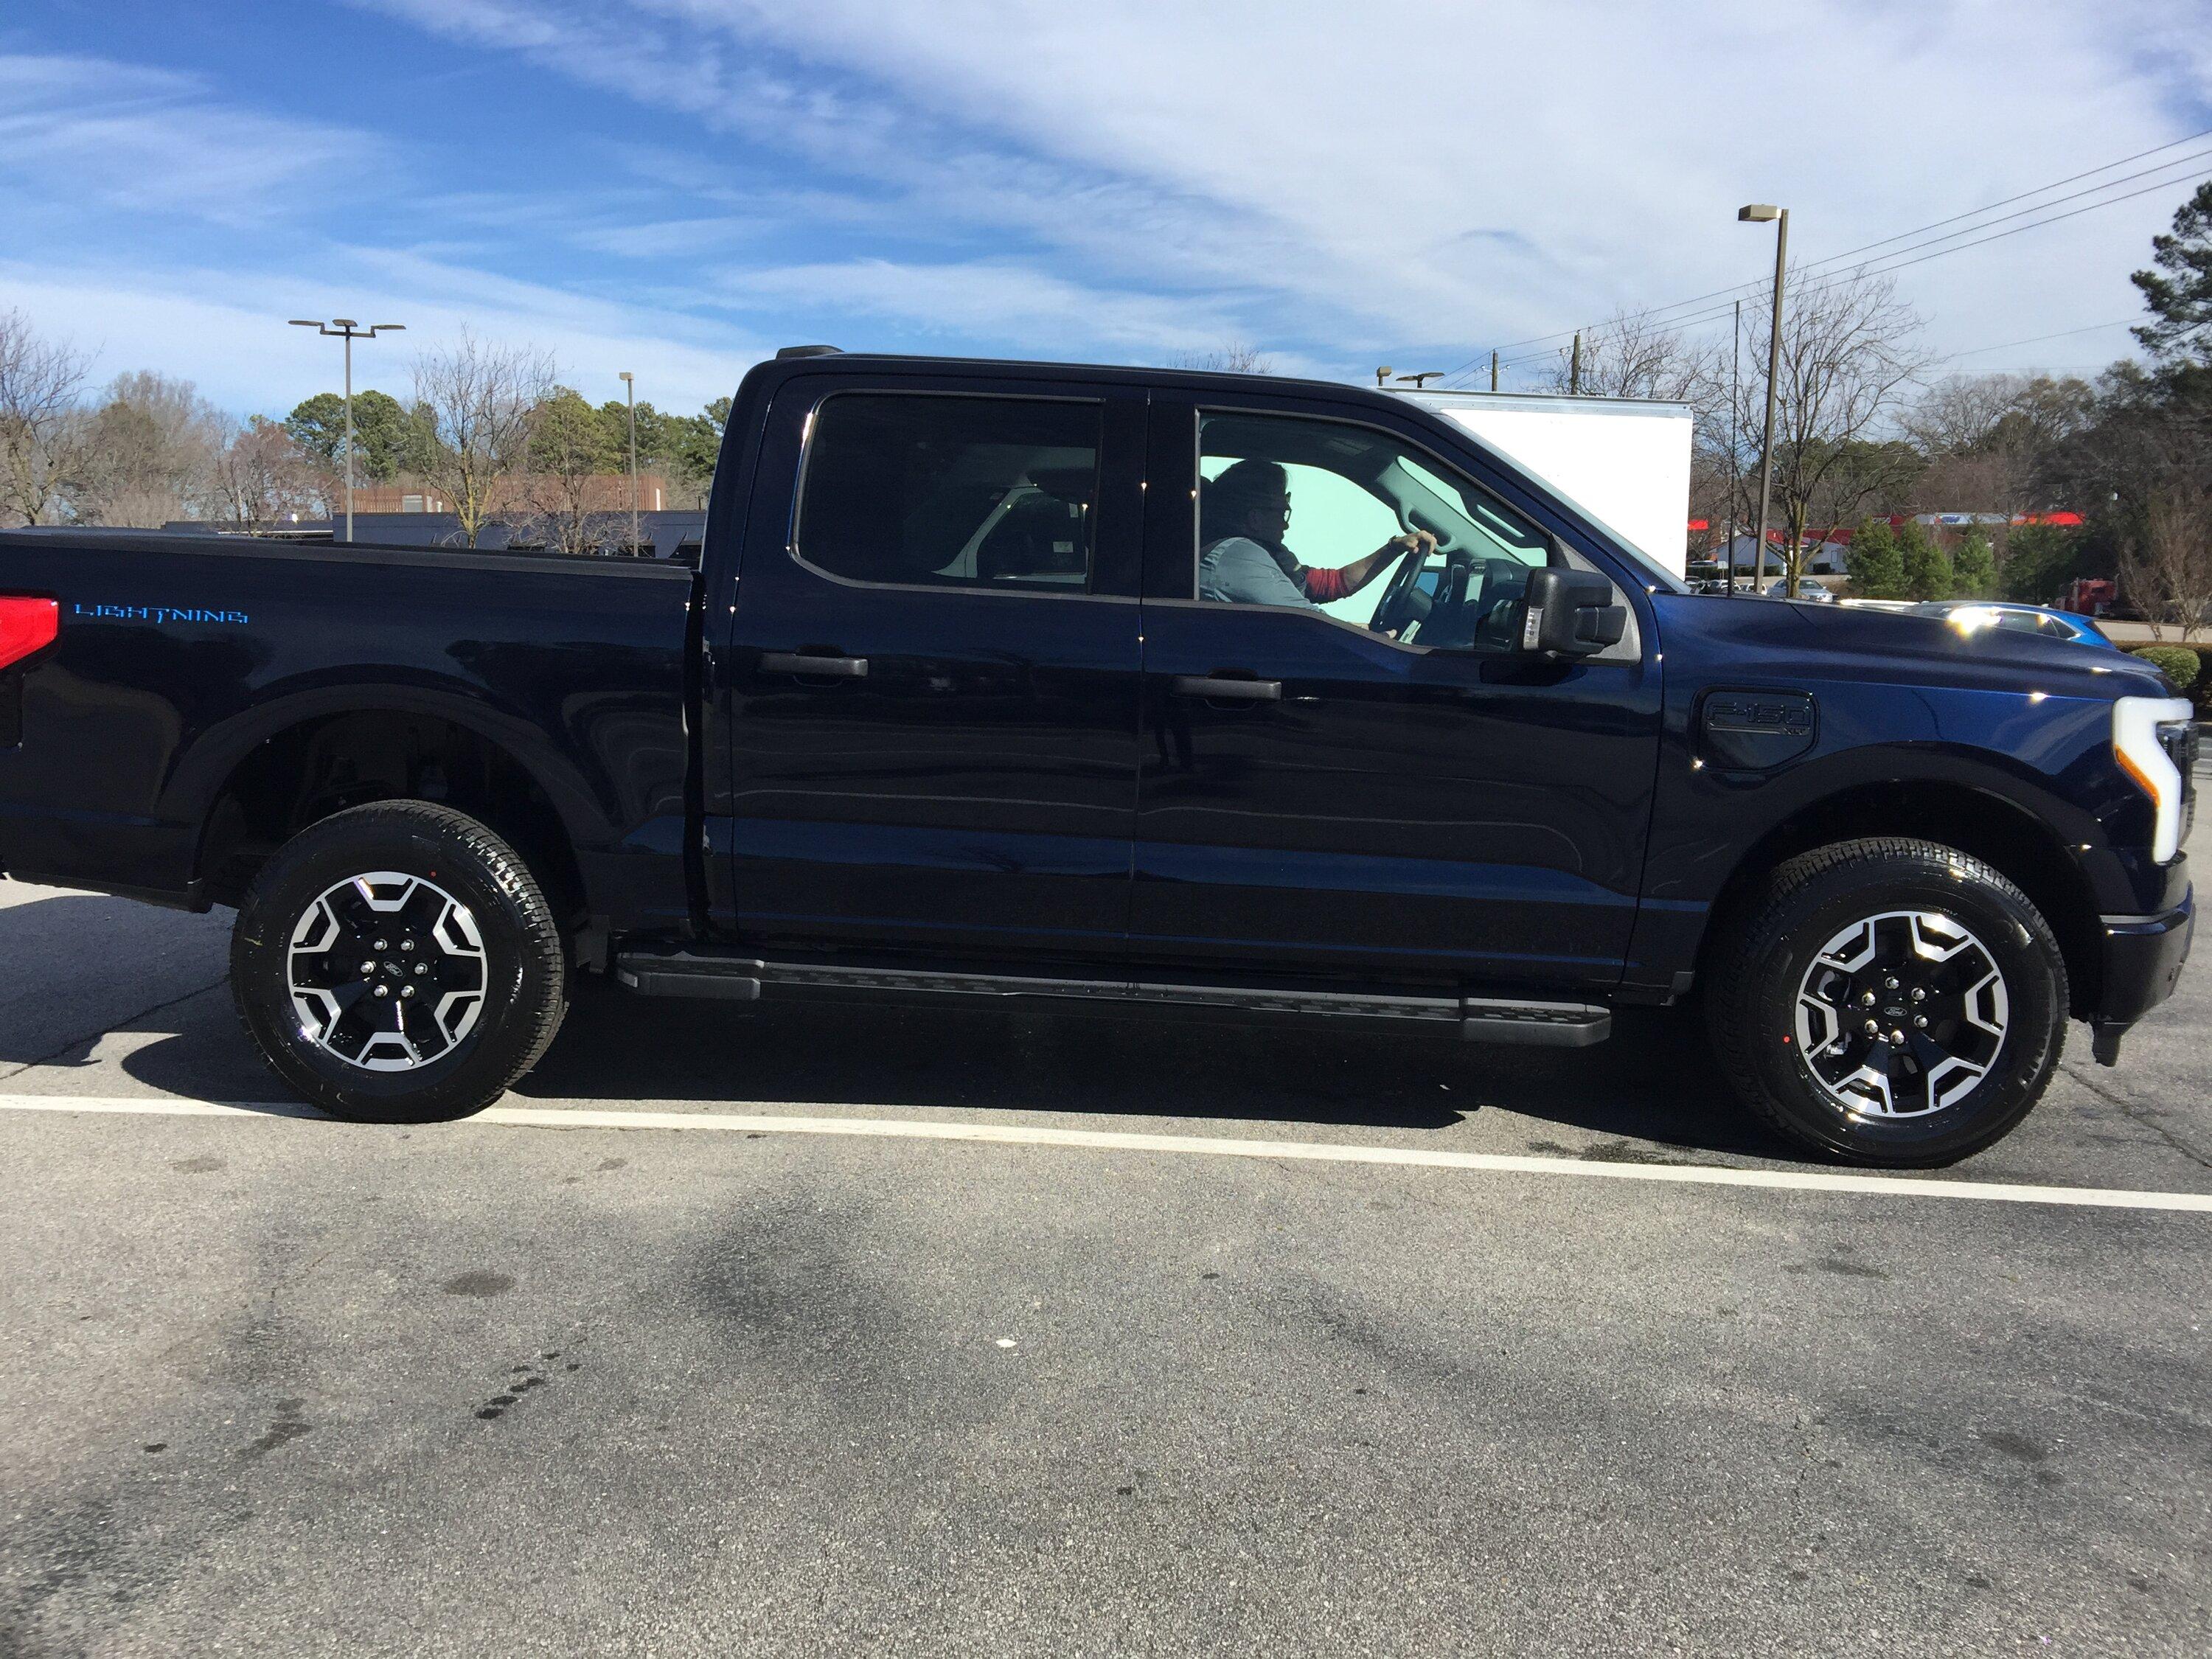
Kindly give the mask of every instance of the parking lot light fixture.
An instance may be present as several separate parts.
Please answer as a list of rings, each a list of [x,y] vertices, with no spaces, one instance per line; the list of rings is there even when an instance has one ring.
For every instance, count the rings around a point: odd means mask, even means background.
[[[353,421],[351,374],[351,345],[355,339],[371,339],[380,334],[404,331],[404,325],[388,323],[361,329],[355,319],[338,318],[325,323],[314,319],[288,319],[289,325],[314,328],[323,336],[338,337],[343,341],[343,394],[344,423],[343,440],[346,529],[345,540],[350,544],[354,539]]]
[[[1778,224],[1764,436],[1762,449],[1759,504],[1754,554],[1756,572],[1763,572],[1768,532],[1772,460],[1778,376],[1779,333],[1782,323],[1789,210],[1771,204],[1752,204],[1741,207],[1737,216],[1739,222]],[[1795,570],[1796,560],[1784,557],[1785,576]]]

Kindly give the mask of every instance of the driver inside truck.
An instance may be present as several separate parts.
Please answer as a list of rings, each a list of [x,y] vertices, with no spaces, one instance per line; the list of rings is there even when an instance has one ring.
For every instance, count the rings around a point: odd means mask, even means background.
[[[1286,472],[1282,465],[1262,459],[1240,459],[1201,487],[1198,598],[1226,603],[1318,607],[1356,593],[1409,552],[1426,554],[1436,547],[1436,538],[1424,530],[1392,538],[1374,551],[1337,568],[1303,566],[1284,543],[1292,510]]]

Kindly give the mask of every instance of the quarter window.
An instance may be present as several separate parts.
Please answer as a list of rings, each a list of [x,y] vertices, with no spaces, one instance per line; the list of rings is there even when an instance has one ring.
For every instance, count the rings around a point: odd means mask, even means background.
[[[1091,577],[1102,413],[1097,403],[915,394],[843,393],[828,397],[815,410],[804,467],[793,544],[802,562],[834,576],[874,584],[1085,592]]]

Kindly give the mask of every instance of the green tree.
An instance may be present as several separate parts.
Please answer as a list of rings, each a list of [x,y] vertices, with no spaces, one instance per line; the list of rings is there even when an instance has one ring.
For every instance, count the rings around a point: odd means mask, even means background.
[[[707,404],[698,415],[661,416],[655,454],[667,471],[679,495],[703,505],[713,477],[731,404],[729,398],[720,398]]]
[[[387,483],[404,471],[418,471],[419,420],[388,394],[371,389],[356,392],[354,398],[355,460],[357,479]],[[336,466],[340,465],[344,425],[343,398],[337,393],[324,392],[301,402],[284,420],[285,429],[302,447]]]
[[[1853,597],[1895,600],[1908,598],[1905,572],[1897,535],[1887,520],[1870,519],[1863,522],[1854,534],[1848,555],[1850,588]]]
[[[1918,601],[1937,600],[1954,597],[1954,575],[1950,558],[1917,520],[1907,520],[1898,538],[1907,597]]]
[[[2172,234],[2153,237],[2154,270],[2136,271],[2131,278],[2155,320],[2133,329],[2136,338],[2165,363],[2212,362],[2212,179],[2202,183],[2172,217]]]
[[[1954,559],[1955,597],[1985,599],[1996,597],[1998,574],[1990,543],[1983,532],[1976,528],[1967,533]]]
[[[2058,597],[2062,589],[2081,572],[2086,540],[2080,532],[2061,526],[2045,524],[2023,526],[2009,532],[1998,591],[2002,599],[2045,605]]]
[[[578,392],[567,386],[556,386],[532,413],[528,452],[530,465],[535,469],[580,477],[619,471],[622,446],[608,431],[605,423]]]
[[[532,411],[526,454],[527,471],[521,483],[515,528],[522,538],[578,555],[598,551],[612,534],[614,503],[596,483],[601,477],[619,471],[620,455],[600,415],[574,390],[557,386]]]

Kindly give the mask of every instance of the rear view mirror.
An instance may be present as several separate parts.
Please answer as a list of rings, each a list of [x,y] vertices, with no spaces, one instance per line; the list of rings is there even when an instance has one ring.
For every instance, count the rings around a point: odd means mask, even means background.
[[[1522,651],[1569,656],[1592,655],[1620,641],[1626,629],[1626,607],[1613,603],[1615,595],[1612,581],[1597,573],[1547,567],[1529,574],[1519,644]]]

